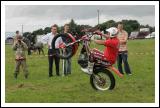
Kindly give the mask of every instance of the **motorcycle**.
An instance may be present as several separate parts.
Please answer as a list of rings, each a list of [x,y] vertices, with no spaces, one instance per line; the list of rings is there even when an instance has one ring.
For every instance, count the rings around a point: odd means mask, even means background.
[[[80,51],[79,60],[78,58],[78,63],[80,66],[82,71],[90,75],[90,83],[93,88],[101,91],[110,90],[114,89],[115,85],[115,79],[112,73],[113,72],[121,78],[124,76],[113,66],[107,61],[102,52],[95,48],[91,49],[90,46],[90,42],[93,35],[94,37],[95,33],[93,32],[86,32],[86,34],[79,39],[77,41],[72,35],[68,33],[64,34],[59,34],[53,38],[52,44],[52,48],[62,50],[57,56],[62,59],[68,59],[75,55],[77,50],[78,50],[78,43],[82,43],[82,47]]]

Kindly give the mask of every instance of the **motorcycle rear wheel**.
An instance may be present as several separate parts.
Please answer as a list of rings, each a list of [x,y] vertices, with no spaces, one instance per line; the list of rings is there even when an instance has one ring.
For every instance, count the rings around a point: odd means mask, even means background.
[[[92,87],[96,90],[105,91],[106,90],[110,90],[114,89],[115,85],[115,79],[113,75],[109,70],[105,69],[97,69],[99,70],[94,70],[94,72],[90,77],[90,83]]]
[[[55,55],[61,59],[68,59],[72,57],[76,52],[78,47],[77,42],[76,44],[69,46],[63,49],[58,48],[60,50],[59,53],[58,53]],[[57,49],[56,46],[56,41],[60,38],[61,38],[64,44],[68,44],[74,42],[75,40],[75,38],[70,34],[67,33],[63,34],[59,34],[54,37],[52,41],[52,47],[53,51],[55,49]]]

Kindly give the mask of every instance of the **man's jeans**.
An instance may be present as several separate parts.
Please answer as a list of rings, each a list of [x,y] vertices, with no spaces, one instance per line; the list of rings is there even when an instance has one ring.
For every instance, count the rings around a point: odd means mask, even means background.
[[[67,59],[64,60],[64,65],[63,69],[64,71],[64,75],[72,74],[71,73],[71,58]],[[70,52],[72,51],[69,49],[67,49],[64,51],[63,52],[64,55],[69,53]]]
[[[64,73],[65,75],[70,74],[71,74],[71,58],[69,59],[64,60]]]
[[[122,64],[122,60],[124,64],[124,67],[126,74],[131,74],[130,68],[127,60],[128,56],[128,52],[126,51],[121,51],[123,52],[119,52],[117,59],[118,71],[119,69],[120,73],[125,74],[123,73]]]

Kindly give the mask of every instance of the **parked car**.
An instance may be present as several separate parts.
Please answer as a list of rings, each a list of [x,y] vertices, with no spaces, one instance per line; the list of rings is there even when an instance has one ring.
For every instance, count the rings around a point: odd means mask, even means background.
[[[151,38],[155,38],[155,32],[152,32],[151,34]]]
[[[155,38],[155,32],[150,33],[152,34],[149,34],[144,38],[148,39]]]

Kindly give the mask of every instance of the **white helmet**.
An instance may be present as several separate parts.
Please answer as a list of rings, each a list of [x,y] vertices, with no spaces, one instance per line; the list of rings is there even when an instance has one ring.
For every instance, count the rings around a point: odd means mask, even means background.
[[[110,33],[110,37],[116,37],[117,32],[118,34],[118,29],[116,27],[112,27],[108,29],[105,30]]]

